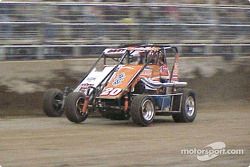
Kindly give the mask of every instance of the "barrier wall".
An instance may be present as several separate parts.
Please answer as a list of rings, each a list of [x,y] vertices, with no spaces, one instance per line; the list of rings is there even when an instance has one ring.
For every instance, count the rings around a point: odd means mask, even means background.
[[[95,58],[90,58],[88,59],[76,59],[54,60],[25,61],[14,61],[0,62],[0,85],[8,87],[8,91],[11,91],[22,94],[23,93],[31,93],[35,92],[44,91],[47,87],[51,87],[50,84],[57,80],[61,80],[66,79],[65,77],[71,78],[75,80],[80,80],[84,73],[88,71],[95,61]],[[239,57],[232,61],[226,61],[221,57],[196,57],[194,58],[180,58],[180,77],[183,78],[189,79],[197,77],[197,75],[204,77],[211,77],[217,73],[218,71],[233,72],[239,65],[246,64],[250,57]]]
[[[57,88],[62,89],[66,86],[75,87],[81,79],[84,74],[90,67],[96,59],[71,59],[69,60],[51,60],[29,61],[10,61],[0,62],[0,116],[17,115],[25,115],[29,114],[34,115],[42,115],[42,99],[44,91],[49,88]],[[194,89],[197,93],[199,104],[206,103],[210,103],[218,105],[218,103],[228,103],[241,101],[249,103],[250,99],[250,57],[240,57],[231,61],[226,61],[221,57],[199,57],[195,58],[180,58],[180,74],[181,78],[189,83],[189,87]]]

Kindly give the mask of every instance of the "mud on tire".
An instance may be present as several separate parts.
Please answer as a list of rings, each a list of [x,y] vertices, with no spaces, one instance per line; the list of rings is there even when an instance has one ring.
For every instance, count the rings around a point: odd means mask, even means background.
[[[53,88],[48,90],[44,93],[43,102],[43,110],[45,114],[49,117],[60,117],[63,113],[63,93],[62,91],[58,89]]]
[[[83,93],[77,92],[72,92],[66,97],[65,102],[65,114],[69,121],[70,120],[72,122],[78,123],[82,122],[86,120],[88,116],[88,113],[83,113],[81,112],[85,99],[85,95]]]

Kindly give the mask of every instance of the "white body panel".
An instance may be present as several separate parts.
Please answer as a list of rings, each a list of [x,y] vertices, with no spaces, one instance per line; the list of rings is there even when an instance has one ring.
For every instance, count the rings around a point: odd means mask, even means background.
[[[97,70],[95,67],[88,75],[78,86],[74,91],[75,92],[82,92],[86,94],[87,94],[87,92],[88,88],[93,87],[97,87],[104,79],[114,68],[116,66],[107,66],[101,71],[97,71]],[[92,89],[91,89],[89,93],[92,93],[90,92],[94,90]]]

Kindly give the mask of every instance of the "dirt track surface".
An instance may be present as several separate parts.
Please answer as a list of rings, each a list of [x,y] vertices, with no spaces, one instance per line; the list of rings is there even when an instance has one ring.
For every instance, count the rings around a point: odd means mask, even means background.
[[[81,124],[75,124],[70,122],[65,118],[29,117],[9,117],[0,119],[0,163],[3,167],[16,166],[54,166],[58,167],[79,166],[132,166],[136,167],[145,166],[183,166],[187,167],[202,166],[228,166],[235,167],[239,166],[246,167],[250,166],[250,135],[249,126],[250,120],[249,111],[250,105],[243,106],[235,106],[228,110],[223,107],[200,108],[196,121],[190,124],[178,123],[174,123],[171,117],[158,117],[152,126],[148,127],[139,127],[135,125],[131,121],[113,121],[102,118],[88,118],[87,121]],[[181,149],[190,148],[202,148],[211,143],[220,141],[225,142],[227,149],[244,149],[244,155],[222,155],[209,161],[203,162],[198,161],[195,155],[181,155]]]

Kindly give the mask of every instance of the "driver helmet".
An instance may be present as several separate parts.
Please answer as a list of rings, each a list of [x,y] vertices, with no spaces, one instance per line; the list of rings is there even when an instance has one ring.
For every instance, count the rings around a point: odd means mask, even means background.
[[[134,51],[136,52],[132,53],[132,59],[131,63],[136,64],[143,64],[144,62],[144,56],[143,52],[139,51]]]

